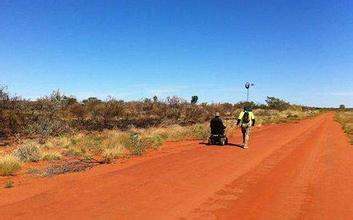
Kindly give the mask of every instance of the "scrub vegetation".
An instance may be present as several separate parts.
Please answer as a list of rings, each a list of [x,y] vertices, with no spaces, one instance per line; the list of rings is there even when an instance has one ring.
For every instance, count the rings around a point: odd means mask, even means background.
[[[177,141],[191,139],[206,140],[210,134],[208,123],[215,113],[219,111],[230,132],[235,129],[234,122],[244,105],[251,106],[257,118],[257,125],[273,123],[282,123],[314,116],[320,113],[318,109],[295,105],[274,97],[268,97],[265,104],[259,104],[252,102],[242,102],[234,104],[227,103],[217,104],[197,103],[199,97],[193,96],[190,102],[177,97],[169,97],[164,100],[160,100],[156,97],[139,101],[126,102],[112,98],[103,101],[93,97],[80,101],[71,96],[66,96],[57,91],[48,96],[32,101],[9,95],[4,87],[0,89],[0,135],[3,140],[9,139],[14,141],[14,146],[9,148],[0,159],[0,175],[12,175],[21,168],[22,163],[36,163],[41,161],[49,166],[41,175],[47,176],[86,169],[96,164],[111,163],[117,160],[141,155],[148,150],[158,150],[167,141]],[[27,174],[41,174],[37,169],[36,172],[27,172]]]
[[[336,121],[337,121],[341,124],[344,131],[348,136],[350,140],[350,143],[353,144],[353,110],[341,110],[336,113]]]
[[[22,165],[19,159],[13,156],[9,155],[4,155],[6,156],[0,156],[0,176],[5,176],[12,175],[21,168],[21,164]]]

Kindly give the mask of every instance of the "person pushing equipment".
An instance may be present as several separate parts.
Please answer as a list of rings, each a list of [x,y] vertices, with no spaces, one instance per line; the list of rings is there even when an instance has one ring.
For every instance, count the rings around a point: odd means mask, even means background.
[[[243,142],[242,147],[244,148],[248,148],[248,143],[250,135],[251,127],[255,125],[255,117],[250,107],[244,107],[244,110],[240,113],[238,118],[237,121],[237,126],[241,127],[242,134],[243,138]]]

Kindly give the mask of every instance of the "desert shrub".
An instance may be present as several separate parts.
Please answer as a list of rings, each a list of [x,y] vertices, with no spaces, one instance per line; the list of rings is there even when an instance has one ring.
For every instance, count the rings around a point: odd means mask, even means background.
[[[183,110],[181,113],[181,124],[185,125],[199,123],[205,121],[205,118],[204,109],[199,106],[191,105],[187,105]]]
[[[288,113],[287,116],[288,119],[297,119],[299,116],[297,114],[293,113]]]
[[[190,138],[192,133],[190,127],[190,126],[183,127],[179,125],[174,125],[167,128],[166,127],[166,132],[168,135],[168,140],[175,141],[177,141]]]
[[[114,130],[107,130],[102,133],[102,144],[101,142],[102,148],[112,148],[118,146],[122,144],[123,140],[127,139],[130,136],[126,133]]]
[[[36,162],[40,160],[42,156],[42,153],[40,148],[34,143],[28,143],[25,145],[21,146],[14,151],[13,154],[16,157],[20,160],[24,162]]]
[[[53,160],[59,160],[63,157],[62,156],[60,152],[51,151],[53,152],[43,152],[42,156],[42,160],[52,161]]]
[[[341,125],[345,133],[346,133],[350,140],[351,144],[353,144],[353,111],[338,111],[335,116],[336,121],[338,121]]]
[[[152,149],[157,149],[165,142],[166,138],[165,136],[159,135],[158,134],[156,135],[149,136],[144,138],[143,142],[145,142],[147,146],[154,148]]]
[[[17,171],[21,168],[21,161],[17,158],[13,156],[9,155],[5,155],[7,156],[2,156],[0,159],[0,176],[6,176],[14,174]]]
[[[123,156],[125,153],[124,147],[120,146],[116,146],[118,147],[111,148],[107,148],[103,150],[102,156],[105,163],[110,163],[114,161],[114,159],[116,159]]]
[[[79,157],[85,156],[87,152],[86,149],[80,146],[70,146],[66,151],[66,155],[70,156]]]
[[[30,168],[25,172],[28,174],[37,175],[41,174],[41,170],[36,168]]]
[[[266,102],[269,108],[272,109],[276,109],[281,111],[284,110],[288,109],[290,107],[290,103],[287,102],[278,98],[272,97],[267,97]]]
[[[93,135],[88,135],[83,138],[82,139],[82,145],[89,151],[93,153],[98,153],[102,151],[102,144],[103,138],[101,136],[92,134]]]
[[[136,155],[138,156],[143,154],[147,147],[146,145],[147,143],[141,139],[140,135],[136,133],[132,134],[130,134],[128,138],[122,140],[122,144],[129,150],[132,155]]]
[[[6,180],[5,187],[6,188],[12,188],[14,186],[14,182],[12,180],[8,180],[7,182]]]
[[[63,120],[59,118],[53,118],[49,116],[41,115],[39,115],[37,120],[35,120],[31,123],[26,126],[26,133],[36,135],[46,136],[64,134],[62,133],[67,133],[70,129],[68,124]]]
[[[305,113],[313,108],[293,105],[281,99],[273,97],[268,97],[266,101],[266,105],[253,102],[240,102],[235,104],[227,103],[198,103],[197,95],[193,97],[191,102],[178,97],[168,97],[164,100],[157,97],[149,98],[139,101],[131,101],[127,102],[110,98],[103,100],[93,97],[86,99],[81,102],[71,96],[64,95],[59,91],[55,91],[49,95],[38,99],[34,101],[26,100],[16,96],[12,96],[7,92],[5,87],[0,87],[0,137],[15,135],[28,135],[46,139],[50,136],[57,136],[69,134],[73,132],[100,131],[107,129],[118,129],[126,131],[132,127],[139,128],[147,128],[159,126],[181,125],[186,126],[200,124],[210,120],[213,116],[215,112],[220,112],[224,117],[232,118],[237,115],[241,108],[245,106],[250,106],[255,110],[263,110],[266,117],[263,121],[273,123],[286,121],[283,117],[272,114],[273,109],[277,114],[279,111],[292,110]],[[88,136],[88,140],[80,140],[86,143],[86,148],[90,151],[100,151],[100,141],[94,137]],[[184,130],[179,130],[168,138],[178,139],[184,135],[188,138],[193,137],[192,132]],[[53,143],[48,143],[48,148],[52,147],[63,146],[68,148],[70,144],[53,141]],[[290,120],[301,119],[299,113],[285,116]]]
[[[70,146],[72,144],[71,139],[70,137],[61,135],[63,136],[55,137],[49,139],[45,142],[44,147],[49,149],[54,148],[66,148]]]
[[[205,140],[209,137],[210,131],[206,125],[200,124],[196,124],[198,125],[193,126],[192,131],[195,138]]]
[[[63,164],[57,165],[53,165],[45,169],[42,175],[45,176],[51,176],[63,174],[67,173],[78,172],[86,170],[92,167],[93,165],[94,164],[90,163],[79,161],[73,161],[75,162],[70,162]]]

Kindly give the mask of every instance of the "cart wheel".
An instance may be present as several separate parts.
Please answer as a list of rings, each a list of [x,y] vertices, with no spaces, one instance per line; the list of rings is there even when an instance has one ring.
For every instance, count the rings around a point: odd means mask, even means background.
[[[224,146],[225,144],[225,139],[221,139],[221,146]]]

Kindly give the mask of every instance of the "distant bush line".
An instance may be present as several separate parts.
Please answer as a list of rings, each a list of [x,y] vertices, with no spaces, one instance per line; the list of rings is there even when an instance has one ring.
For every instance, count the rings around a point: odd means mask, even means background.
[[[157,97],[149,98],[139,101],[126,101],[110,98],[103,100],[93,97],[80,101],[72,96],[66,96],[57,91],[52,92],[49,96],[42,97],[36,100],[27,100],[17,96],[13,96],[8,93],[5,87],[0,87],[0,138],[16,135],[36,136],[54,136],[75,131],[100,131],[106,129],[117,129],[126,130],[132,127],[143,128],[176,124],[181,125],[190,125],[198,123],[202,123],[211,119],[215,112],[220,112],[222,116],[229,117],[233,117],[236,111],[246,105],[250,106],[254,109],[273,109],[282,111],[290,108],[294,108],[304,110],[313,108],[293,105],[283,100],[272,97],[268,97],[265,104],[259,104],[252,102],[240,102],[235,104],[227,103],[213,104],[203,103],[197,104],[198,96],[193,96],[190,102],[178,97],[168,97],[164,100],[159,100]]]

